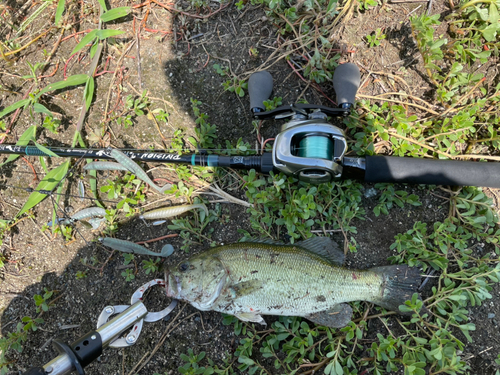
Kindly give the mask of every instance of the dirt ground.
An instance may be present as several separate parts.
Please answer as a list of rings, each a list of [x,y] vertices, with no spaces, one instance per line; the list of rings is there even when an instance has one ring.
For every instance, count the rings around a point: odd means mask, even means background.
[[[209,122],[217,125],[218,142],[241,138],[255,145],[248,99],[223,91],[221,84],[224,80],[212,67],[215,63],[231,68],[235,74],[240,75],[259,67],[276,47],[277,33],[261,9],[247,5],[243,12],[230,5],[211,17],[202,20],[158,9],[151,12],[146,26],[151,30],[166,30],[169,34],[142,31],[139,46],[135,42],[123,62],[126,72],[119,89],[126,95],[147,89],[151,97],[163,99],[153,103],[170,113],[168,124],[159,129],[168,140],[179,126],[192,135],[195,125],[190,97],[202,101],[201,110],[209,115]],[[14,373],[45,363],[55,356],[50,340],[61,337],[68,342],[94,328],[99,314],[105,306],[127,304],[133,291],[151,279],[162,277],[162,270],[153,275],[140,271],[130,283],[123,278],[123,257],[115,253],[109,260],[110,252],[92,240],[100,235],[78,224],[76,240],[68,244],[60,237],[52,239],[49,232],[41,233],[40,228],[50,220],[52,204],[48,198],[36,208],[34,219],[26,219],[17,225],[1,247],[9,262],[0,272],[0,306],[2,335],[12,331],[23,316],[36,316],[33,296],[52,289],[57,300],[49,311],[42,314],[45,323],[35,332],[30,333],[22,353],[12,355]],[[383,92],[384,79],[366,80],[367,71],[386,71],[402,75],[413,90],[412,95],[423,97],[430,88],[423,74],[422,62],[411,35],[408,14],[427,10],[424,3],[388,4],[357,16],[336,30],[335,40],[357,52],[342,57],[342,61],[352,61],[361,67],[363,85],[359,93],[374,95]],[[411,229],[417,220],[431,224],[447,215],[447,202],[418,188],[402,187],[418,195],[423,206],[391,209],[389,216],[374,217],[373,210],[378,197],[365,198],[366,221],[356,221],[358,253],[348,255],[347,266],[365,268],[386,264],[395,235]],[[200,312],[186,305],[175,322],[181,322],[142,369],[141,374],[165,373],[176,374],[183,363],[179,356],[190,348],[196,353],[203,351],[217,364],[236,348],[238,340],[231,327],[223,326],[220,313]],[[491,294],[493,298],[479,307],[471,308],[470,317],[476,328],[462,355],[471,366],[470,374],[494,374],[497,368],[494,362],[500,346],[500,289],[497,285]],[[98,361],[86,368],[86,374],[128,374],[141,359],[153,352],[171,320],[145,324],[137,345],[126,349],[106,349]],[[29,164],[20,159],[0,171],[0,217],[11,219],[30,195],[17,187],[36,186]],[[56,136],[44,131],[38,139],[53,146],[70,144],[81,103],[83,87],[53,97],[46,105],[52,110],[64,114],[64,130]],[[274,95],[283,97],[283,103],[292,103],[302,96],[312,103],[329,105],[323,97],[296,76],[282,59],[269,69],[275,80]],[[144,149],[150,146],[163,147],[154,123],[143,116],[135,119],[135,125],[125,130],[112,122],[110,138],[112,146]],[[219,244],[235,242],[241,238],[238,228],[251,231],[245,207],[222,204],[221,219],[210,226],[214,229],[212,240]],[[2,63],[1,84],[13,91],[24,93],[29,83],[19,88],[17,79],[9,74],[27,74],[26,61],[43,61],[43,48],[50,49],[56,35],[49,40],[42,40],[20,59],[9,65]],[[110,85],[118,85],[109,72],[96,80],[96,99],[86,121],[85,131],[88,137],[98,130]],[[146,227],[142,221],[134,218],[120,226],[116,238],[139,242],[173,233],[166,226]],[[78,178],[73,178],[65,188],[61,206],[68,212],[75,212],[90,205],[76,196]],[[126,31],[116,45],[108,47],[102,57],[114,56],[115,51],[137,38],[132,30],[133,22],[131,16],[111,27]],[[60,63],[56,75],[46,79],[46,83],[63,79],[62,68],[77,42],[73,38],[61,43],[54,60]],[[178,250],[164,264],[174,264],[187,256],[180,249],[180,239],[174,238],[150,243],[149,248],[158,251],[168,242]],[[380,48],[368,48],[363,37],[381,26],[388,36]],[[150,310],[162,310],[170,301],[155,289],[145,302]],[[32,121],[27,115],[19,117],[7,142],[14,143]],[[67,66],[69,74],[84,73],[88,67],[88,57],[80,62],[75,58]],[[268,121],[262,131],[265,139],[279,133],[280,123]],[[89,269],[80,262],[93,256],[106,264],[102,270]],[[97,15],[90,15],[76,31],[97,27]],[[433,13],[447,14],[448,9],[443,0],[433,2]],[[19,99],[2,92],[0,109]],[[208,242],[190,248],[190,255],[208,248]],[[8,0],[9,7],[20,9],[25,2]],[[159,196],[149,192],[145,203],[156,202]],[[111,7],[131,5],[128,1],[111,1]],[[333,98],[333,88],[324,83],[322,90]],[[235,188],[229,194],[245,199],[243,192]],[[87,277],[76,279],[77,272],[87,270]],[[259,51],[257,58],[248,54],[251,47]],[[34,169],[41,171],[43,167],[33,158]],[[116,90],[112,90],[111,107],[116,101]],[[136,266],[140,267],[140,262],[149,257],[136,257]],[[209,3],[214,11],[219,9],[219,3]],[[41,28],[46,20],[42,20],[32,28]],[[422,291],[429,294],[432,282]],[[112,60],[109,71],[117,62]],[[483,246],[484,253],[492,250]],[[383,326],[375,327],[385,333]]]

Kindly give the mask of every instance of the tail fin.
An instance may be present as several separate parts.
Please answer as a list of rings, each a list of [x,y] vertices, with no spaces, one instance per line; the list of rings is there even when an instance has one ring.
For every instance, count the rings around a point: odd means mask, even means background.
[[[400,312],[402,314],[399,310],[399,306],[403,304],[406,300],[411,300],[412,295],[417,292],[417,291],[421,281],[420,269],[413,267],[409,267],[406,265],[395,265],[391,266],[385,266],[373,268],[369,270],[384,276],[384,281],[381,287],[381,293],[380,297],[372,301],[372,302],[389,310]]]

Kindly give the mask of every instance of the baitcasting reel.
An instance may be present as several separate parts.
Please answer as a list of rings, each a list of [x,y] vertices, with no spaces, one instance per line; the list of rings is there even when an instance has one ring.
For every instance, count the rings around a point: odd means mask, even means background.
[[[271,96],[273,81],[270,73],[265,71],[254,73],[249,80],[250,108],[257,119],[276,119],[291,118],[276,137],[272,152],[265,152],[261,155],[219,155],[214,153],[202,152],[181,154],[171,150],[122,150],[126,155],[136,161],[151,162],[162,162],[200,166],[255,170],[262,173],[279,172],[294,176],[302,181],[316,184],[344,179],[357,179],[372,183],[385,182],[440,185],[479,186],[500,188],[500,163],[373,155],[365,155],[364,157],[346,156],[347,144],[343,130],[327,122],[327,117],[345,117],[350,114],[360,82],[360,72],[354,64],[347,63],[338,66],[334,72],[333,83],[337,98],[338,108],[307,104],[295,104],[282,106],[270,111],[266,111],[263,102]],[[18,155],[75,157],[79,159],[113,159],[108,149],[85,149],[61,147],[50,147],[50,154],[34,146],[26,146],[7,144],[0,144],[0,154],[11,154]],[[43,195],[48,193],[44,190],[39,190]]]
[[[333,83],[337,98],[338,108],[332,108],[319,105],[301,104],[285,105],[270,111],[266,111],[263,102],[270,97],[273,87],[273,79],[269,72],[263,71],[252,74],[249,80],[250,107],[255,117],[259,119],[281,119],[290,117],[291,121],[282,126],[282,130],[276,137],[272,153],[272,159],[274,168],[286,174],[295,176],[302,181],[317,184],[337,180],[342,177],[345,153],[347,149],[347,144],[344,133],[340,128],[327,122],[328,116],[344,117],[350,114],[360,82],[360,72],[356,65],[348,62],[337,67],[334,74]]]

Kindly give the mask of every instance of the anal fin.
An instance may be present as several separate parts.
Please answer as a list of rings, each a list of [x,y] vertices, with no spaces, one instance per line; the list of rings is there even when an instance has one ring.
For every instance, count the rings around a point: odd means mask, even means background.
[[[315,323],[320,325],[325,326],[332,328],[341,328],[346,326],[350,322],[352,315],[352,308],[347,304],[341,303],[328,310],[323,311],[305,316],[305,318]]]

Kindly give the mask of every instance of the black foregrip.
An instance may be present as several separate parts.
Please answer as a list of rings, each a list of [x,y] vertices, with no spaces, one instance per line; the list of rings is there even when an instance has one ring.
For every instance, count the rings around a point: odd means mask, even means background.
[[[492,162],[479,162],[448,160],[422,159],[415,158],[380,156],[366,156],[366,161],[365,182],[393,182],[417,184],[444,185],[467,186],[476,186],[500,188],[500,163]]]
[[[43,367],[35,367],[37,368],[32,368],[25,372],[23,375],[46,375],[46,372],[45,372]]]

